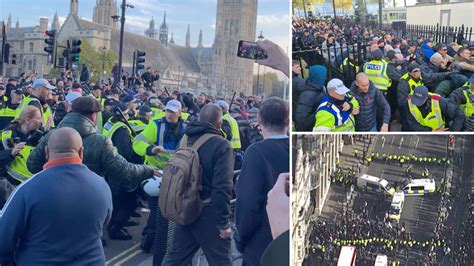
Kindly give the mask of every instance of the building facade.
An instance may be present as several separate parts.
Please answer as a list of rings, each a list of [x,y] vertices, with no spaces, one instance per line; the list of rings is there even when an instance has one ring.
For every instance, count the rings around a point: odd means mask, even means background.
[[[112,17],[117,15],[117,5],[116,0],[96,0],[96,6],[94,7],[93,16],[93,22],[103,25],[105,25],[115,29],[116,27],[117,29],[117,22],[114,21]]]
[[[420,25],[434,25],[458,27],[462,25],[466,27],[474,27],[474,19],[472,19],[472,14],[474,14],[474,0],[469,0],[418,0],[417,5],[411,6],[407,6],[407,24]]]
[[[251,60],[240,58],[236,56],[238,44],[239,40],[256,41],[256,28],[257,18],[258,0],[217,0],[216,31],[213,46],[213,56],[212,83],[220,94],[227,94],[232,91],[239,91],[248,95],[252,94],[253,76],[253,70],[254,62]]]
[[[17,18],[14,28],[12,25],[12,19],[10,13],[5,24],[7,41],[10,46],[8,63],[4,65],[4,76],[10,77],[13,76],[18,76],[23,73],[29,75],[35,72],[41,75],[50,71],[52,65],[47,64],[48,55],[44,50],[46,46],[45,41],[45,31],[48,30],[48,18],[40,18],[38,25],[31,27],[20,27],[20,22]],[[56,14],[52,23],[53,29],[59,24],[57,14]],[[0,31],[0,38],[3,38],[1,30]]]
[[[297,135],[293,136],[294,154],[294,171],[291,202],[292,214],[292,253],[293,260],[292,265],[301,265],[309,252],[309,238],[311,234],[311,226],[313,222],[320,214],[324,205],[330,186],[330,175],[335,168],[339,158],[339,154],[343,147],[343,142],[342,135],[331,135]]]

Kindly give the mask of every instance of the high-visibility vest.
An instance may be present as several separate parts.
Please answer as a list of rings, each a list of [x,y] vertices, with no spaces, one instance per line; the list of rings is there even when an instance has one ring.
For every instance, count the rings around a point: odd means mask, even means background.
[[[438,129],[442,129],[446,126],[442,115],[440,104],[441,96],[434,94],[428,93],[431,97],[431,111],[424,119],[418,108],[418,106],[414,105],[411,101],[412,95],[408,96],[408,103],[410,112],[419,124],[426,127],[429,127],[434,130]]]
[[[8,97],[4,95],[5,96],[1,96],[0,99],[0,108],[4,108],[5,107],[8,100]]]
[[[384,61],[374,60],[372,60],[364,65],[364,71],[367,75],[369,79],[373,84],[374,82],[375,87],[384,92],[386,92],[391,85],[391,79],[388,77],[387,72],[388,63]]]
[[[328,101],[328,96],[325,96],[322,103],[319,106],[316,113],[316,120],[314,130],[317,131],[319,127],[327,127],[333,132],[354,132],[355,130],[354,119],[352,115],[348,112],[342,112],[337,106],[332,103]],[[321,119],[321,117],[332,116],[335,121],[333,125],[321,125],[317,122],[326,119]],[[357,108],[359,105],[355,98],[351,98],[350,100],[353,105],[353,108]]]
[[[97,134],[102,135],[103,135],[103,126],[104,128],[103,122],[103,118],[102,113],[100,110],[97,114],[97,121],[96,130]]]
[[[165,116],[166,114],[166,112],[158,108],[152,107],[149,108],[152,110],[152,117],[151,119],[153,120],[161,118]]]
[[[168,161],[173,155],[169,153],[159,153],[152,156],[147,155],[146,151],[149,146],[152,145],[160,146],[167,150],[175,150],[179,144],[179,141],[175,143],[171,141],[165,141],[164,136],[167,126],[164,118],[151,121],[141,133],[134,138],[133,143],[133,148],[136,153],[141,156],[145,156],[145,164],[157,167],[163,170]],[[179,121],[178,130],[184,135],[184,125],[183,121]]]
[[[466,104],[460,105],[460,106],[465,112],[466,117],[472,117],[474,114],[474,95],[471,91],[469,87],[463,87],[463,93],[466,99]]]
[[[15,118],[17,111],[18,108],[14,109],[12,109],[7,106],[8,107],[6,107],[2,109],[0,109],[0,117],[8,117],[12,118],[12,120]]]
[[[141,133],[145,128],[148,125],[143,122],[143,121],[137,119],[133,120],[130,120],[128,121],[129,123],[132,127],[133,131],[137,134]]]
[[[36,147],[25,145],[18,155],[15,156],[14,160],[7,165],[7,173],[13,178],[21,183],[25,181],[33,175],[27,168],[27,161],[31,151]],[[6,130],[1,132],[2,143],[5,150],[12,148],[8,146],[8,141],[12,136],[12,130]]]
[[[410,73],[406,73],[400,78],[406,80],[408,82],[410,90],[409,94],[412,94],[415,88],[421,86],[423,86],[423,80],[421,76],[418,82],[417,82],[408,74]]]
[[[29,96],[25,98],[24,98],[21,103],[19,107],[15,110],[17,110],[15,117],[15,119],[19,118],[20,115],[24,108],[25,109],[32,101],[36,101],[41,105],[40,112],[43,119],[43,125],[46,125],[46,123],[49,117],[53,115],[52,114],[50,108],[47,108],[46,111],[44,109],[39,100],[30,96]]]
[[[225,120],[229,123],[231,128],[232,138],[230,141],[231,147],[234,149],[239,149],[241,148],[241,144],[240,135],[238,124],[236,120],[231,116],[227,113],[223,116],[223,120]]]
[[[348,57],[346,57],[343,61],[341,65],[340,66],[340,70],[343,71],[344,71],[344,67],[345,69],[348,65],[353,68],[354,68],[356,73],[358,73],[360,68],[359,66],[354,64],[350,61]]]
[[[130,136],[132,136],[130,128],[124,123],[120,121],[118,121],[114,123],[112,122],[112,118],[110,118],[106,123],[104,126],[103,131],[103,135],[109,138],[111,140],[114,134],[119,128],[123,127],[127,128],[128,132],[129,132]]]

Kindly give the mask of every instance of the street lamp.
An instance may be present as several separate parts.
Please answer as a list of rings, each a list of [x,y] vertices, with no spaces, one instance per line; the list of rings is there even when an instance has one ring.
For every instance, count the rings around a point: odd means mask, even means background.
[[[120,18],[121,23],[120,38],[119,56],[118,69],[118,81],[120,81],[122,77],[122,63],[123,43],[124,34],[125,18],[125,12],[127,7],[132,8],[135,6],[126,4],[126,0],[122,0],[122,6],[121,4],[122,13],[121,17],[117,16],[118,15],[112,16],[112,18],[115,22]]]
[[[260,73],[260,64],[258,64],[257,82],[257,94],[259,94],[260,90],[259,82],[260,76],[259,71]],[[264,40],[265,37],[263,35],[263,31],[261,31],[260,35],[256,38],[261,41]]]
[[[105,81],[105,77],[106,73],[105,68],[106,50],[108,49],[104,46],[105,47],[101,47],[101,49],[103,52],[102,73],[102,80],[104,84]]]
[[[180,74],[180,68],[182,67],[178,66],[178,91],[180,91],[180,77],[181,79]]]

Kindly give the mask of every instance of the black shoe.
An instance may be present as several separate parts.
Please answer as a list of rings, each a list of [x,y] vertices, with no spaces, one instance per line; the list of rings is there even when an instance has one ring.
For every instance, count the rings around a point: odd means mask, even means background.
[[[136,218],[141,218],[142,216],[140,213],[134,212],[129,216]]]
[[[123,227],[127,227],[136,226],[140,225],[140,222],[133,220],[128,220],[128,221],[124,223]]]
[[[109,238],[113,240],[131,240],[132,238],[132,237],[128,232],[127,230],[122,228],[122,229],[114,231],[110,231],[109,234]]]
[[[147,253],[151,253],[152,243],[153,245],[153,239],[152,235],[148,234],[143,235],[143,238],[142,238],[140,247],[143,252]]]

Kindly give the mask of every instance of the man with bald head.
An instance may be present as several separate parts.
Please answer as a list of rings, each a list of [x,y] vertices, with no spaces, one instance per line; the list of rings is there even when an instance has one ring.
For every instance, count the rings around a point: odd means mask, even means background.
[[[356,79],[352,85],[351,88],[352,95],[356,98],[360,106],[360,113],[355,117],[356,127],[355,125],[356,131],[370,131],[374,132],[376,131],[387,132],[390,121],[391,112],[390,107],[385,97],[383,92],[375,87],[374,83],[369,80],[367,74],[361,72],[356,75]]]
[[[83,154],[82,138],[78,132],[72,128],[65,127],[52,131],[45,151],[48,162],[44,165],[43,170],[21,184],[11,196],[0,213],[0,260],[14,256],[16,265],[105,265],[105,257],[101,239],[103,225],[109,220],[112,210],[112,198],[110,189],[104,179],[88,169],[82,162]]]

